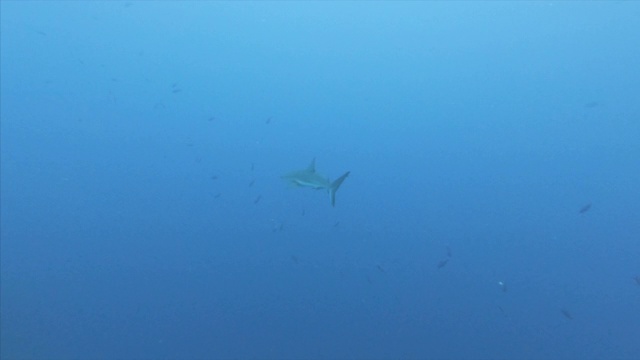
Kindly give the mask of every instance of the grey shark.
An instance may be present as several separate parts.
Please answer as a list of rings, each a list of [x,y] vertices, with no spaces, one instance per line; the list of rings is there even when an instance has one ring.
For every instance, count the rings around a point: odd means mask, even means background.
[[[282,178],[294,186],[305,187],[316,189],[327,189],[332,206],[335,206],[335,195],[340,186],[350,173],[350,171],[348,171],[334,181],[332,182],[327,178],[317,173],[315,169],[315,157],[309,166],[305,169],[292,172],[282,176]]]

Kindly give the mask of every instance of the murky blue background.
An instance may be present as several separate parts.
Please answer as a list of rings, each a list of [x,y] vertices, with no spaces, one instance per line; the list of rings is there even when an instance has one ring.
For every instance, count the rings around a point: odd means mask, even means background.
[[[3,359],[280,358],[346,359],[403,358],[640,358],[640,189],[640,2],[274,2],[1,2],[1,261],[0,354]],[[318,172],[333,179],[350,170],[332,209],[325,191],[289,187],[279,176],[306,167],[315,156]]]

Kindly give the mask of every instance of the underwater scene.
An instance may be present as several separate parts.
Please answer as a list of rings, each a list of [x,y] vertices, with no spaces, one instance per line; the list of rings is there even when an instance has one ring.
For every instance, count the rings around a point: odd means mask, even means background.
[[[640,1],[1,1],[0,6],[0,359],[640,359]]]

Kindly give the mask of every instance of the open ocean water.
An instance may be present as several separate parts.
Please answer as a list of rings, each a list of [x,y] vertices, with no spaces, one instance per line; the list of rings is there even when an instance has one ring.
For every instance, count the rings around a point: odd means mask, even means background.
[[[355,2],[1,1],[0,34],[1,174],[0,357],[4,359],[640,359],[640,1]]]

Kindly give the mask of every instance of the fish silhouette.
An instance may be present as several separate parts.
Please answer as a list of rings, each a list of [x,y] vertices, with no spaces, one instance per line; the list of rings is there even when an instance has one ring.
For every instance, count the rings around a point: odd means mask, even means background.
[[[561,312],[564,316],[565,317],[570,320],[573,320],[573,316],[572,315],[569,311],[565,309],[561,309]]]
[[[593,204],[589,203],[585,205],[581,208],[580,207],[579,214],[583,214],[590,210],[592,205]]]

